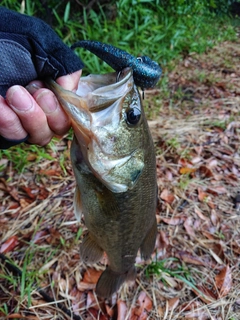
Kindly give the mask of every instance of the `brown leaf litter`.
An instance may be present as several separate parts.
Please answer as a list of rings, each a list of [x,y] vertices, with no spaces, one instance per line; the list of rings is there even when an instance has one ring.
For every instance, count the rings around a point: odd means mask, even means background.
[[[203,55],[191,54],[178,64],[168,75],[168,87],[145,92],[146,111],[156,147],[159,200],[157,212],[158,232],[155,251],[152,256],[152,261],[165,262],[164,269],[159,268],[159,274],[146,275],[146,265],[138,255],[137,260],[138,277],[136,281],[123,285],[120,291],[107,301],[99,300],[96,296],[94,290],[98,278],[107,263],[105,256],[100,263],[90,267],[81,264],[79,254],[79,241],[81,233],[85,230],[84,224],[76,222],[73,212],[73,193],[75,184],[69,159],[69,142],[66,138],[57,143],[53,152],[50,147],[46,147],[47,152],[54,153],[54,159],[37,161],[35,153],[29,153],[28,158],[29,163],[25,171],[19,175],[7,158],[3,157],[0,161],[3,168],[0,174],[0,218],[1,252],[7,256],[22,270],[27,269],[27,276],[22,286],[3,262],[0,263],[0,318],[13,319],[87,319],[112,319],[123,320],[166,319],[173,320],[190,319],[213,320],[240,319],[240,212],[239,208],[240,180],[240,70],[239,58],[240,52],[240,43],[224,42]],[[36,288],[41,287],[52,298],[63,305],[71,313],[68,315],[54,303],[45,301]],[[63,171],[59,160],[63,152],[66,156]],[[163,89],[169,94],[160,94]]]

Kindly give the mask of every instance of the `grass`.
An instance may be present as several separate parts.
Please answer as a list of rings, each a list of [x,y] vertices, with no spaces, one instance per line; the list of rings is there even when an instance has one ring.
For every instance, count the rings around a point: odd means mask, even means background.
[[[156,260],[151,262],[146,268],[145,272],[147,277],[153,276],[154,275],[167,286],[171,286],[171,284],[170,277],[181,280],[182,281],[186,283],[186,284],[196,288],[195,286],[195,282],[192,276],[192,271],[184,266],[178,259],[174,258],[167,258],[169,259],[164,259],[160,261]]]
[[[147,55],[152,57],[163,66],[168,65],[170,61],[188,53],[195,52],[202,53],[220,41],[233,40],[237,38],[234,28],[230,19],[226,16],[222,17],[207,11],[205,6],[198,3],[188,5],[176,4],[170,9],[160,5],[159,1],[143,1],[121,0],[117,1],[115,5],[112,5],[108,11],[107,6],[96,5],[93,9],[88,10],[83,8],[77,4],[69,1],[67,2],[48,1],[47,7],[43,8],[39,1],[23,1],[21,6],[14,1],[6,0],[1,4],[13,9],[23,12],[29,15],[36,15],[44,18],[44,11],[49,15],[52,25],[61,38],[68,44],[72,44],[79,39],[91,39],[113,44],[136,55]],[[87,72],[93,72],[98,73],[110,70],[106,64],[100,63],[98,59],[88,52],[78,50],[86,66]],[[109,17],[111,11],[113,16]]]
[[[42,148],[35,145],[26,145],[23,149],[22,145],[18,146],[14,146],[9,150],[0,150],[0,158],[5,157],[13,164],[13,168],[17,170],[19,172],[23,172],[27,167],[33,160],[38,162],[39,161],[43,159],[51,160],[55,160],[54,159],[49,153],[49,152],[48,148]],[[4,167],[2,167],[3,171]]]

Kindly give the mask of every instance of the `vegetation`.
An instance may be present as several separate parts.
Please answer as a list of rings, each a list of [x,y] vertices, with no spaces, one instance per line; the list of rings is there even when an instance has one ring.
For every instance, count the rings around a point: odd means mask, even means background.
[[[0,250],[22,273],[17,277],[0,259],[0,317],[35,319],[128,319],[204,319],[239,320],[240,308],[239,296],[240,288],[239,264],[240,224],[239,220],[240,166],[239,158],[240,135],[239,118],[240,44],[235,32],[240,20],[230,18],[230,6],[234,1],[216,0],[207,1],[175,0],[150,1],[124,0],[113,2],[95,1],[90,8],[87,1],[44,1],[21,1],[3,0],[0,4],[15,10],[46,19],[68,45],[80,39],[95,39],[116,45],[136,55],[149,55],[163,66],[164,74],[156,89],[146,92],[144,103],[156,148],[159,203],[156,217],[159,231],[155,251],[152,256],[152,262],[147,265],[137,256],[138,277],[131,287],[123,287],[117,295],[107,302],[99,302],[94,294],[93,289],[106,263],[104,259],[92,268],[82,265],[79,258],[79,241],[84,230],[84,224],[76,222],[73,211],[74,180],[70,163],[69,148],[72,133],[61,140],[54,140],[44,148],[25,144],[0,152],[0,240]],[[109,68],[91,54],[78,50],[86,66],[86,72],[105,72]],[[39,293],[39,287],[73,315],[68,317],[59,305],[42,298]]]
[[[4,0],[1,4],[29,15],[34,15],[42,18],[52,25],[62,39],[68,44],[72,44],[80,39],[92,39],[113,44],[136,55],[149,55],[164,66],[177,57],[193,52],[201,53],[218,42],[237,38],[228,15],[222,13],[230,13],[230,4],[234,1],[217,0],[206,1],[176,0],[167,1],[153,0],[130,0],[108,1],[93,1],[91,6],[87,5],[89,1],[58,1],[54,0],[48,1],[26,1],[18,2],[10,0]],[[106,65],[102,66],[96,57],[87,52],[79,51],[86,65],[89,72],[102,72],[108,69]]]

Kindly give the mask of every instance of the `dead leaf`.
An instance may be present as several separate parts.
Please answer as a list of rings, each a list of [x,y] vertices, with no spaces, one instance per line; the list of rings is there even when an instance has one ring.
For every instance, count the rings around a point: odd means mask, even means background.
[[[8,209],[10,210],[19,208],[19,203],[18,202],[10,201],[9,204]]]
[[[204,286],[202,286],[198,285],[197,288],[198,290],[191,288],[191,289],[203,302],[207,303],[211,303],[217,300],[217,296],[216,295],[212,290],[207,288]]]
[[[40,170],[39,174],[49,176],[60,176],[60,174],[59,170],[54,169],[51,169],[47,170]]]
[[[18,319],[28,319],[26,317],[18,313],[14,313],[14,314],[9,315],[4,319],[15,319],[13,318]]]
[[[226,194],[227,192],[226,188],[222,186],[217,186],[212,188],[208,188],[207,187],[206,192],[213,194],[215,196],[223,194]]]
[[[191,238],[195,238],[195,232],[192,227],[193,223],[193,221],[192,217],[188,217],[185,221],[184,223],[184,227],[188,234]]]
[[[164,189],[160,195],[161,199],[165,201],[170,204],[174,201],[174,196],[168,189]]]
[[[92,291],[89,291],[87,295],[86,307],[89,308],[90,308],[90,307],[95,309],[98,310],[99,310],[99,305],[96,299],[96,295],[94,295]]]
[[[144,291],[141,291],[138,298],[138,302],[141,308],[142,308],[148,311],[149,313],[152,309],[152,301]]]
[[[157,236],[156,244],[156,248],[160,250],[166,250],[169,245],[169,239],[165,231],[160,230],[159,234]]]
[[[170,218],[161,218],[161,220],[167,224],[172,225],[179,225],[183,223],[186,219],[186,216],[181,215],[177,215],[179,216],[175,216]]]
[[[94,269],[95,268],[88,268],[85,272],[83,276],[83,280],[82,281],[89,284],[96,284],[99,278],[102,273],[102,271]]]
[[[37,155],[33,153],[29,153],[27,157],[27,161],[35,161],[37,159]]]
[[[19,201],[19,197],[18,190],[15,188],[11,188],[13,189],[9,190],[9,194],[13,197],[14,200]]]
[[[85,309],[85,293],[84,293],[80,291],[75,287],[70,291],[69,295],[74,298],[72,301],[72,307],[73,311],[75,314],[79,314],[79,310],[81,309]]]
[[[119,299],[118,298],[117,305],[118,315],[117,320],[124,320],[126,319],[127,311],[128,311],[126,303],[123,300]]]
[[[49,233],[49,235],[50,236],[46,237],[46,242],[49,244],[54,245],[58,245],[60,242],[60,238],[62,238],[62,234],[56,229],[53,227],[52,227],[48,229]]]
[[[211,212],[211,216],[210,214],[211,221],[214,226],[217,226],[219,224],[220,220],[220,218],[216,211],[217,210],[212,209]]]
[[[207,166],[203,165],[202,165],[198,168],[198,172],[199,171],[201,176],[204,177],[209,178],[213,177],[213,173],[212,172]]]
[[[232,287],[232,281],[231,268],[227,265],[224,269],[220,271],[220,272],[215,278],[216,285],[220,291],[219,294],[219,298],[226,296],[228,294]]]
[[[18,237],[15,235],[11,237],[2,244],[0,250],[1,253],[6,253],[12,251],[13,251],[14,248],[19,244]]]
[[[215,207],[214,203],[212,202],[211,198],[208,193],[204,192],[201,188],[198,188],[198,197],[199,201],[207,203],[210,208],[214,209]]]
[[[23,209],[28,207],[30,205],[31,201],[31,200],[26,198],[22,198],[19,200],[21,207],[22,209],[23,207]]]
[[[240,245],[235,241],[233,241],[232,244],[232,249],[236,254],[240,255]]]
[[[221,260],[221,265],[223,261],[224,262],[226,263],[228,259],[225,256],[223,247],[221,243],[222,242],[214,242],[212,243],[208,243],[206,247],[212,250]]]
[[[107,315],[102,314],[101,311],[97,310],[93,308],[89,308],[88,311],[88,315],[86,316],[84,316],[84,320],[91,320],[95,319],[102,320],[108,320],[108,319]]]
[[[168,300],[167,301],[168,305],[168,309],[171,310],[173,310],[178,306],[179,302],[179,298],[177,297],[173,298],[172,298]]]
[[[148,314],[152,309],[152,303],[151,299],[147,296],[146,292],[142,291],[141,291],[138,297],[137,304],[138,302],[138,306],[137,306],[133,309],[132,310],[130,319],[142,320],[147,320],[148,316]]]
[[[178,251],[175,255],[175,257],[180,258],[178,259],[182,260],[187,263],[190,263],[195,265],[199,265],[206,266],[208,267],[213,265],[210,261],[199,256],[194,256],[190,253],[186,251]]]
[[[195,213],[199,216],[199,218],[205,221],[210,220],[205,216],[204,216],[202,212],[197,208],[194,209]]]
[[[32,193],[32,189],[28,187],[24,186],[22,186],[21,189],[26,192],[29,198],[31,199],[35,199],[36,198],[36,194],[34,194]]]
[[[40,244],[40,243],[44,242],[45,239],[48,234],[49,233],[45,230],[39,230],[41,231],[37,231],[35,234],[33,240],[32,238],[32,242],[36,244]]]
[[[180,168],[179,173],[182,174],[190,174],[195,172],[196,170],[196,168],[185,167],[181,167],[183,168]]]
[[[198,188],[198,197],[199,201],[204,202],[202,201],[206,201],[206,200],[208,196],[209,195],[200,188]]]

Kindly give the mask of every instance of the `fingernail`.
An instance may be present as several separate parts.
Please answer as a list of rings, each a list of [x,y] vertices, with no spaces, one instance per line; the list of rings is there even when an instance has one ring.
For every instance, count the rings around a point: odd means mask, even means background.
[[[48,90],[43,90],[36,98],[36,100],[37,102],[45,113],[46,114],[50,114],[54,112],[59,106],[58,100],[56,98],[53,93]]]
[[[31,94],[34,94],[37,90],[41,88],[41,87],[37,85],[39,84],[34,83],[32,83],[28,85],[24,88]]]
[[[18,111],[27,111],[31,109],[33,105],[32,100],[28,95],[24,89],[19,86],[14,86],[10,88],[7,93],[7,101],[10,106],[14,109]]]

